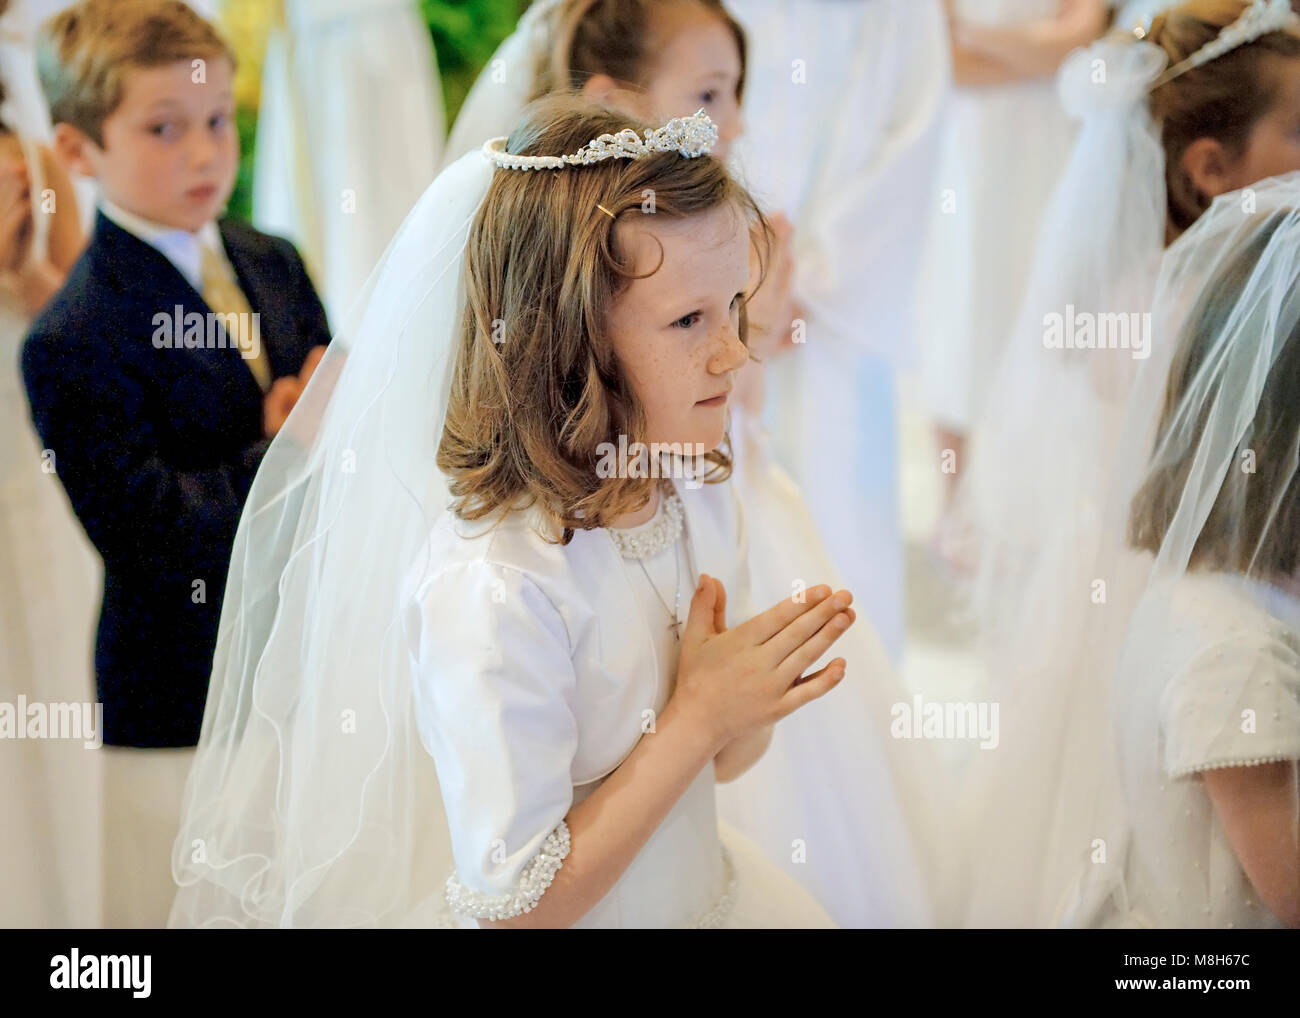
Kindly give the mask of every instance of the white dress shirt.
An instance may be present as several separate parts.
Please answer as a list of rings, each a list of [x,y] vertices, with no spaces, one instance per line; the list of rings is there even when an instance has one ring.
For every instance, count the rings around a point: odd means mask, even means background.
[[[99,204],[101,210],[110,221],[156,249],[168,259],[200,295],[204,289],[201,271],[203,247],[207,247],[218,255],[230,270],[232,278],[238,279],[226,253],[215,220],[208,222],[196,232],[165,226],[128,211],[101,197]]]

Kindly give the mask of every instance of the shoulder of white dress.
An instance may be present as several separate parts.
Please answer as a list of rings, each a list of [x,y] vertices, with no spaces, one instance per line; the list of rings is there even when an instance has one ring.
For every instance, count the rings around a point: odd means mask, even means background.
[[[570,571],[561,543],[549,541],[535,526],[535,514],[521,512],[491,519],[464,521],[446,514],[432,527],[427,554],[423,551],[423,575],[430,578],[449,568],[477,564],[500,567],[521,573],[541,586],[547,586]]]
[[[475,597],[492,596],[494,615],[527,612],[552,616],[563,626],[570,647],[576,647],[601,616],[600,608],[608,598],[608,581],[621,575],[606,567],[618,561],[605,531],[577,532],[569,545],[546,540],[526,518],[503,520],[496,526],[466,538],[460,531],[460,521],[442,521],[435,527],[429,545],[419,550],[410,586],[415,601],[446,598],[463,605],[467,594],[464,579],[479,577]],[[507,590],[533,589],[537,598],[504,596]]]
[[[1181,628],[1193,627],[1207,634],[1223,635],[1250,627],[1270,629],[1268,613],[1253,599],[1239,579],[1211,573],[1188,572],[1174,583],[1170,596],[1170,623]]]

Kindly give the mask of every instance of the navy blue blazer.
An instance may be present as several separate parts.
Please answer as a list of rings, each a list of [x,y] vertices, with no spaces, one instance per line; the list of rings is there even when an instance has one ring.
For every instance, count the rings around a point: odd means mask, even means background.
[[[154,315],[210,311],[198,293],[164,255],[100,214],[87,249],[72,269],[64,286],[34,322],[23,345],[22,370],[35,425],[79,519],[104,560],[104,587],[95,654],[98,697],[104,706],[104,743],[140,747],[188,747],[198,742],[234,534],[245,499],[268,442],[263,436],[263,394],[237,348],[157,348]],[[260,315],[261,339],[275,377],[297,374],[312,346],[329,342],[326,316],[300,258],[291,244],[230,219],[219,224],[223,243],[252,309]]]

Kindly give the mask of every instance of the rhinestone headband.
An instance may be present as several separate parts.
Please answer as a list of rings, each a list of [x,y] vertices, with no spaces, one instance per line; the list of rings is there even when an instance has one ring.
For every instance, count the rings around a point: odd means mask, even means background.
[[[532,156],[511,154],[505,150],[506,137],[489,139],[482,147],[483,154],[499,168],[517,170],[554,169],[578,165],[588,165],[611,159],[642,159],[661,152],[675,151],[688,158],[694,158],[709,153],[718,139],[718,129],[701,107],[693,116],[673,119],[659,129],[645,129],[643,138],[633,129],[625,129],[613,134],[604,134],[589,142],[575,153],[558,156]]]
[[[1153,90],[1185,73],[1212,61],[1241,46],[1254,41],[1267,33],[1300,26],[1300,19],[1291,8],[1290,0],[1253,0],[1237,20],[1222,30],[1216,38],[1184,60],[1165,71],[1151,86]],[[1147,34],[1145,29],[1140,28],[1134,31],[1140,39]]]

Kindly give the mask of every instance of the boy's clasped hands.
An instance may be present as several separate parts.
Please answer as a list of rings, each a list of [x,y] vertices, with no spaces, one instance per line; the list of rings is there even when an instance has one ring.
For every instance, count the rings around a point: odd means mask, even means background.
[[[327,349],[324,345],[317,345],[310,350],[297,376],[286,376],[276,379],[264,397],[263,406],[263,429],[268,438],[274,437],[283,425],[304,391]]]

